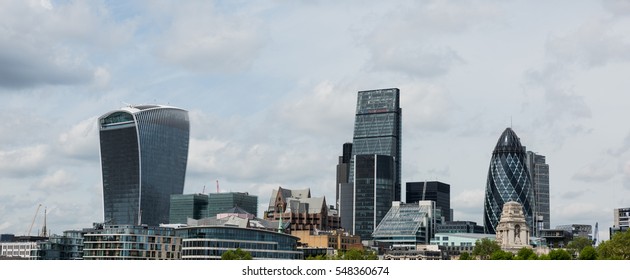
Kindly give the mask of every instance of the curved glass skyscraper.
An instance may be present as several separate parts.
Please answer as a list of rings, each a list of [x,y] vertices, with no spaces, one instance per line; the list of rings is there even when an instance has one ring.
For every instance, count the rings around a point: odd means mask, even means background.
[[[532,207],[530,203],[532,192],[532,188],[531,181],[526,162],[526,152],[515,132],[510,128],[506,128],[498,140],[492,155],[489,168],[484,203],[484,229],[487,234],[494,234],[499,221],[504,203],[511,201],[516,201],[522,205],[528,225],[532,228]]]
[[[98,119],[100,131],[100,149],[102,172],[104,203],[104,220],[106,224],[119,224],[136,225],[141,224],[156,225],[169,222],[169,214],[170,194],[183,194],[189,143],[189,120],[187,111],[173,107],[157,105],[141,105],[127,107],[106,113]]]

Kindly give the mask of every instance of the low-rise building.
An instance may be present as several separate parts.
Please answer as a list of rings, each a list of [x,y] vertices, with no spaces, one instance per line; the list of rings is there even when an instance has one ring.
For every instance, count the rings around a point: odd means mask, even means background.
[[[422,244],[418,245],[414,248],[399,247],[388,250],[383,256],[383,260],[444,260],[448,259],[447,254],[443,251],[436,245],[432,245]]]
[[[84,236],[84,253],[83,258],[87,260],[173,260],[180,259],[181,249],[181,241],[179,237],[175,236],[173,228],[151,226],[117,225],[102,225],[98,224],[92,229],[86,229]]]
[[[573,238],[573,234],[569,231],[562,229],[540,229],[540,237],[543,242],[540,244],[544,247],[555,248],[565,248],[568,244]]]
[[[394,201],[390,209],[378,225],[372,234],[373,240],[379,247],[383,247],[383,244],[387,244],[390,248],[397,247],[415,248],[418,244],[429,244],[435,234],[436,216],[435,201],[421,201],[407,204],[398,201]]]
[[[297,248],[298,237],[285,233],[289,226],[289,222],[271,221],[259,219],[239,208],[235,208],[225,213],[217,214],[217,218],[206,218],[198,220],[189,219],[188,226],[176,229],[177,235],[182,241],[182,260],[219,260],[225,251],[239,249],[249,252],[253,259],[259,260],[272,259],[278,259],[299,260],[304,258],[304,253]]]
[[[291,235],[301,238],[299,242],[302,248],[331,248],[335,250],[340,250],[345,251],[351,249],[363,249],[360,237],[355,235],[351,235],[347,232],[341,229],[337,230],[327,231],[312,230],[314,231],[306,230],[299,230],[291,231]]]
[[[340,228],[340,220],[337,211],[332,207],[327,206],[325,197],[311,197],[310,189],[292,190],[280,187],[276,190],[273,189],[269,204],[268,209],[264,214],[264,219],[274,221],[282,220],[290,223],[290,230],[334,230]]]
[[[450,258],[455,259],[459,258],[460,255],[465,252],[469,254],[472,254],[475,245],[477,241],[483,239],[496,240],[496,235],[494,234],[463,233],[436,233],[434,238],[430,241],[432,245],[439,245],[439,248],[447,254]]]

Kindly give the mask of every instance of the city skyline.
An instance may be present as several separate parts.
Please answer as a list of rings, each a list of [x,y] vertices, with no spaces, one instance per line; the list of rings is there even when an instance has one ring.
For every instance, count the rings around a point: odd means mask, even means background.
[[[274,1],[240,2],[82,2],[34,1],[3,1],[0,10],[0,117],[0,233],[25,234],[39,204],[46,206],[48,227],[52,233],[87,227],[103,219],[102,184],[96,119],[101,113],[130,104],[163,104],[188,109],[191,123],[190,148],[184,193],[214,192],[217,179],[219,192],[247,192],[266,202],[272,189],[280,186],[292,189],[310,188],[315,196],[325,196],[331,205],[335,196],[335,170],[342,143],[351,142],[357,92],[377,88],[399,88],[403,113],[402,182],[439,181],[450,184],[454,220],[469,220],[482,224],[483,197],[491,151],[501,130],[512,126],[528,149],[545,156],[550,172],[551,225],[599,223],[599,238],[608,240],[608,228],[613,224],[613,209],[630,207],[630,128],[616,124],[630,115],[626,108],[630,83],[624,75],[630,70],[630,34],[630,7],[623,1],[558,2],[537,4],[521,1],[492,2],[406,1],[391,3],[372,1],[279,3]],[[36,216],[34,229],[41,229],[43,212]]]

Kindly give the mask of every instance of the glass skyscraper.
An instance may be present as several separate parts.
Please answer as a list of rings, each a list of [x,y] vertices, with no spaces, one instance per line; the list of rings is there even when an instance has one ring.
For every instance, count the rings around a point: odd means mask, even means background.
[[[189,120],[187,111],[174,107],[158,105],[130,106],[106,113],[98,119],[100,131],[100,152],[102,173],[104,204],[104,220],[105,224],[136,225],[144,224],[156,226],[169,221],[170,195],[183,193],[189,145]]]
[[[406,204],[427,200],[433,201],[436,203],[436,207],[440,212],[440,214],[445,222],[449,222],[452,221],[450,205],[450,185],[439,181],[427,181],[423,182],[406,182]]]
[[[541,229],[550,229],[550,204],[549,171],[549,165],[545,163],[546,159],[545,156],[537,154],[531,151],[527,151],[527,160],[528,170],[530,173],[530,177],[532,181],[532,188],[533,192],[532,201],[534,224],[533,222],[534,227],[532,231],[539,238]]]
[[[489,168],[486,187],[484,203],[484,229],[485,233],[492,234],[496,233],[496,227],[500,219],[504,203],[511,201],[515,201],[521,204],[529,227],[532,228],[532,207],[531,203],[532,191],[532,186],[526,162],[526,152],[515,132],[510,128],[506,128],[498,140],[492,155]]]
[[[400,96],[399,89],[395,88],[383,89],[363,91],[358,92],[353,141],[351,150],[352,156],[357,155],[385,155],[393,157],[395,167],[394,200],[400,201],[401,195],[401,132],[402,128],[401,119]],[[354,180],[353,168],[354,163],[351,157],[349,180]]]
[[[395,166],[393,157],[384,155],[357,155],[354,157],[355,165],[354,171],[355,177],[353,188],[353,202],[351,234],[360,236],[362,240],[371,240],[373,232],[390,209],[394,200]]]

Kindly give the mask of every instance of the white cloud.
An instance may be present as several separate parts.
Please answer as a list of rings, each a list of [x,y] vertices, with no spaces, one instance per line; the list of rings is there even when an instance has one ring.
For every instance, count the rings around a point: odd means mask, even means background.
[[[49,155],[49,147],[46,145],[38,145],[30,147],[20,148],[13,150],[0,150],[0,174],[4,174],[4,176],[30,176],[42,173],[46,167],[45,164]]]
[[[630,59],[630,55],[627,50],[630,48],[630,43],[628,40],[628,36],[625,32],[620,34],[614,34],[614,25],[609,21],[595,19],[585,23],[572,33],[562,36],[554,36],[549,39],[546,47],[551,57],[561,63],[573,63],[586,68],[600,67],[612,62],[627,61]]]
[[[452,126],[452,112],[458,108],[450,97],[446,89],[442,87],[430,84],[421,84],[415,83],[401,86],[401,104],[409,104],[409,106],[404,106],[403,111],[403,125],[405,130],[413,134],[418,133],[424,134],[428,131],[444,131],[449,130]]]
[[[314,88],[306,90],[303,94],[298,93],[296,98],[282,102],[270,110],[270,118],[268,122],[278,124],[284,132],[289,132],[292,137],[300,137],[297,135],[304,135],[301,137],[321,137],[327,135],[351,135],[354,112],[353,108],[356,106],[356,93],[358,89],[345,85],[336,84],[328,80],[317,83]]]
[[[573,175],[572,179],[576,180],[590,183],[594,182],[598,182],[602,183],[611,180],[617,173],[615,169],[611,167],[607,164],[608,160],[600,160],[599,162],[595,162],[582,167]]]
[[[498,8],[492,4],[486,2],[436,1],[419,2],[415,1],[409,1],[395,6],[393,10],[387,12],[379,18],[379,24],[374,24],[371,31],[364,35],[362,42],[368,49],[371,56],[369,63],[370,69],[374,71],[389,71],[406,75],[413,78],[433,78],[447,74],[454,67],[465,62],[465,58],[461,57],[457,50],[449,44],[447,38],[452,35],[461,33],[494,20],[497,15]]]
[[[211,2],[187,2],[178,3],[172,7],[173,18],[169,27],[161,36],[159,46],[156,50],[158,55],[171,63],[192,71],[229,73],[243,71],[251,65],[265,42],[264,27],[256,19],[256,14],[220,14]]]
[[[88,49],[92,47],[99,49],[105,49],[117,46],[129,40],[133,31],[133,27],[126,23],[118,23],[111,21],[106,8],[93,2],[71,2],[53,7],[50,2],[24,1],[9,1],[4,3],[0,12],[0,16],[3,20],[0,28],[0,61],[0,87],[11,88],[24,88],[42,85],[58,85],[81,84],[89,83],[94,77],[90,73],[94,72]]]
[[[99,153],[99,145],[97,121],[97,117],[91,117],[80,122],[74,125],[67,131],[60,134],[58,138],[58,142],[64,155],[75,158],[93,160],[98,159]]]
[[[70,189],[74,189],[78,181],[76,177],[70,173],[62,169],[58,169],[52,173],[47,175],[37,182],[35,186],[38,189],[43,190],[48,193],[63,190],[68,193]]]

